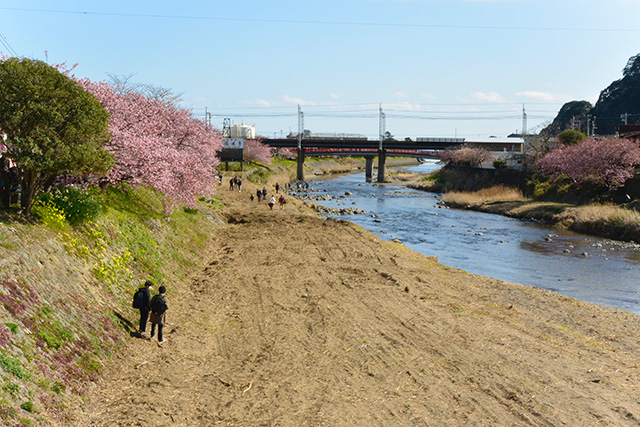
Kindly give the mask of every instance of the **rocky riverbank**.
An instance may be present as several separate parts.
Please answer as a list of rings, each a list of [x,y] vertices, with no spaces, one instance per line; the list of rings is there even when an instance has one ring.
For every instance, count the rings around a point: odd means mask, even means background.
[[[525,220],[542,222],[585,234],[629,242],[640,242],[640,214],[636,203],[629,203],[625,205],[603,204],[575,204],[560,202],[535,200],[523,197],[521,193],[514,198],[512,188],[499,185],[492,187],[488,187],[475,191],[450,191],[444,194],[442,205],[452,208],[466,209],[502,215]],[[443,187],[442,183],[424,180],[424,174],[399,173],[393,176],[391,182],[396,185],[404,186],[421,191],[436,192],[442,191]]]

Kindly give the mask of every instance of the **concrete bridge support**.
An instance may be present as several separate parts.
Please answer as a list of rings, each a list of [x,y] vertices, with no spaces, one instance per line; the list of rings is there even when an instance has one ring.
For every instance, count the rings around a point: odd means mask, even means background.
[[[386,154],[386,150],[384,149],[380,149],[378,155],[378,169],[377,180],[380,184],[381,183],[385,181],[385,168]]]
[[[300,181],[304,181],[304,167],[305,155],[304,148],[299,148],[297,151],[297,179]]]
[[[373,163],[374,157],[372,156],[365,156],[365,162],[366,160],[365,169],[365,174],[366,182],[370,182],[372,181],[373,173]]]

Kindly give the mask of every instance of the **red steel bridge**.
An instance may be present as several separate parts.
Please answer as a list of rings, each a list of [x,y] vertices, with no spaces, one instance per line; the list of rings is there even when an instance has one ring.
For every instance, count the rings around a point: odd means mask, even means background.
[[[438,152],[446,149],[461,147],[464,143],[464,138],[420,138],[416,141],[376,141],[365,138],[319,138],[313,137],[307,138],[303,137],[300,142],[295,138],[265,139],[260,142],[274,148],[295,149],[297,153],[298,169],[298,180],[304,180],[303,167],[305,156],[326,156],[330,155],[349,156],[363,156],[366,160],[366,181],[372,181],[373,158],[378,157],[378,182],[384,182],[384,168],[386,156],[417,157],[415,158],[436,157]]]

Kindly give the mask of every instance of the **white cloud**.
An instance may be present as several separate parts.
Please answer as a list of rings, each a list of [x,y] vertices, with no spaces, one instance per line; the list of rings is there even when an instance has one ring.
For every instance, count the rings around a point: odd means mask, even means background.
[[[519,92],[515,94],[518,96],[539,100],[546,101],[552,101],[554,100],[554,96],[553,94],[548,92],[532,91],[522,91],[524,92]]]
[[[470,95],[471,100],[475,101],[488,102],[504,102],[503,97],[498,93],[494,91],[488,92],[475,92]]]
[[[331,92],[330,97],[334,99],[338,99],[342,97],[344,95],[337,93],[332,93]]]
[[[548,92],[534,91],[523,91],[521,92],[517,92],[516,95],[521,97],[547,102],[564,102],[568,101],[573,98],[565,94],[560,94]]]
[[[316,105],[316,103],[312,101],[306,101],[300,98],[294,98],[287,96],[289,95],[285,95],[281,98],[287,103],[297,105]]]
[[[399,98],[410,98],[410,96],[406,93],[402,91],[396,91],[393,95],[394,97]]]
[[[411,103],[407,102],[398,102],[396,103],[384,103],[383,106],[383,110],[386,108],[394,110],[411,111],[417,111],[421,110],[421,108],[420,104]]]
[[[255,101],[256,104],[260,106],[266,107],[270,107],[271,105],[271,103],[270,102],[263,99],[259,99]]]
[[[421,97],[429,100],[433,100],[436,99],[436,96],[430,93],[420,93],[420,95]]]
[[[272,106],[272,103],[266,100],[262,99],[255,99],[257,100],[247,101],[242,101],[241,104],[246,105],[252,106],[256,105],[262,107],[268,107]]]

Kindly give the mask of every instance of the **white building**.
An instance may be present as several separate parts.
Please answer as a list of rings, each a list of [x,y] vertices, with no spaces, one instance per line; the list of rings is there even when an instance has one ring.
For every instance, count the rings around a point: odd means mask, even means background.
[[[512,169],[521,169],[523,166],[525,140],[519,137],[491,137],[483,139],[465,139],[465,145],[471,148],[480,148],[485,150],[492,154],[495,159],[501,159],[505,161],[507,168]],[[482,165],[483,168],[493,168],[493,160]]]
[[[230,128],[230,138],[256,139],[256,136],[255,128],[256,127],[242,124],[232,124]]]

